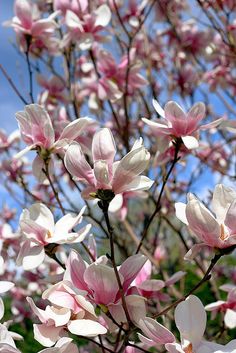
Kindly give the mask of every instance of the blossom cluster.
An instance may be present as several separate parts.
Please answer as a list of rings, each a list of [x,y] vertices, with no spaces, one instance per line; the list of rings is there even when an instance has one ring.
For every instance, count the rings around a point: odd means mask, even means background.
[[[0,130],[0,179],[10,199],[0,205],[0,295],[0,353],[22,353],[28,349],[33,353],[85,353],[92,352],[137,353],[141,352],[206,353],[236,353],[236,341],[232,330],[236,328],[236,274],[235,269],[236,225],[235,148],[235,107],[236,5],[234,0],[204,1],[154,0],[14,0],[14,17],[2,24],[14,31],[19,55],[26,61],[26,90],[21,89],[0,64],[1,70],[20,102],[16,117],[17,129],[9,135]],[[35,341],[28,347],[29,334],[29,326]]]

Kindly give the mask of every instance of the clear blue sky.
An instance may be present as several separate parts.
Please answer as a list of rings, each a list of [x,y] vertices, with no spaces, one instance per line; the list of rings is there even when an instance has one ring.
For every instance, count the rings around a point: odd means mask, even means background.
[[[13,8],[14,0],[1,0],[0,23],[0,44],[1,42],[0,51],[1,53],[0,58],[0,62],[21,92],[25,95],[27,91],[28,76],[27,75],[26,65],[24,61],[13,46],[15,42],[15,34],[12,28],[5,27],[1,24],[7,20],[11,19],[13,16]],[[17,126],[15,118],[15,112],[23,109],[23,104],[12,89],[2,73],[0,71],[0,128],[6,130],[8,133],[13,131]]]

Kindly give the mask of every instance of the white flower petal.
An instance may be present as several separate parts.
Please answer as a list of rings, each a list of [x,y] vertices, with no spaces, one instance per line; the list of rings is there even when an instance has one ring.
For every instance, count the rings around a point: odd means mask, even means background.
[[[190,342],[193,346],[193,351],[201,341],[205,330],[206,324],[206,313],[203,305],[199,298],[191,294],[186,300],[177,305],[175,312],[175,319],[176,325],[180,333],[182,342],[186,341]]]
[[[91,320],[81,319],[83,320],[73,320],[69,322],[67,326],[69,331],[73,334],[75,334],[87,337],[94,337],[101,334],[105,334],[107,331],[107,329],[99,323],[95,321]]]
[[[191,136],[183,136],[181,137],[184,144],[187,149],[194,149],[198,147],[199,147],[199,145],[198,141],[195,137]]]

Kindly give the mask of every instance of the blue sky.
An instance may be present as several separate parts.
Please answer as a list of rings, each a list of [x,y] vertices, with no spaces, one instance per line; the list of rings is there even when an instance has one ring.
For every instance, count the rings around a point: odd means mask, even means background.
[[[0,23],[0,31],[1,49],[0,62],[24,96],[27,91],[26,91],[28,79],[26,65],[24,61],[13,46],[15,42],[15,34],[12,28],[5,27],[1,24],[7,20],[11,19],[13,16],[13,8],[14,0],[1,0]],[[17,96],[2,73],[0,71],[0,128],[6,130],[8,133],[13,131],[17,126],[15,118],[15,112],[24,108],[23,104]]]
[[[17,52],[13,45],[15,42],[15,34],[13,29],[2,26],[2,22],[9,20],[13,17],[13,10],[14,0],[0,0],[1,9],[0,14],[0,31],[1,49],[0,62],[3,66],[18,88],[23,96],[27,98],[28,88],[28,73],[24,57]],[[24,110],[24,105],[15,93],[2,73],[0,71],[0,128],[6,130],[8,134],[17,128],[17,124],[15,118],[15,113],[20,110]],[[198,185],[201,185],[205,191],[204,184],[205,184],[207,188],[216,182],[212,178],[212,174],[205,171],[204,175],[200,178],[201,180],[194,186],[192,191],[196,191],[196,189],[200,189]],[[223,114],[225,109],[219,102],[217,98],[212,93],[211,98],[211,102],[217,109],[217,114]],[[202,97],[195,97],[195,99],[201,100]]]

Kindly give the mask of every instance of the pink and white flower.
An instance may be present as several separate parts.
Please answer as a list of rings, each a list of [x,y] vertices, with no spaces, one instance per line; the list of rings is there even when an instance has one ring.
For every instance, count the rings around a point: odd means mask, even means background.
[[[88,13],[83,15],[81,20],[73,11],[69,10],[66,11],[65,19],[65,23],[68,29],[68,33],[64,37],[62,45],[67,46],[71,41],[75,41],[78,45],[81,50],[85,50],[90,49],[95,40],[98,42],[104,40],[99,33],[102,30],[107,26],[111,19],[111,12],[109,8],[106,4],[103,4],[90,14]]]
[[[212,342],[204,341],[203,336],[206,326],[207,318],[205,310],[203,305],[199,298],[191,294],[186,300],[177,305],[175,312],[175,322],[177,327],[180,332],[181,340],[181,344],[177,343],[169,343],[165,345],[165,347],[169,353],[189,353],[193,352],[198,353],[204,353],[202,352],[212,353],[235,352],[236,346],[236,340],[232,340],[225,346]]]
[[[30,51],[34,48],[34,44],[36,44],[36,48],[45,47],[49,49],[52,47],[52,42],[56,40],[56,37],[53,38],[57,24],[55,18],[58,13],[56,12],[52,13],[48,18],[40,18],[40,13],[36,5],[29,0],[16,0],[14,5],[15,15],[10,21],[5,22],[5,25],[13,27],[17,35],[18,41],[22,50],[27,51],[29,47]]]
[[[36,268],[44,261],[45,255],[45,247],[49,244],[63,244],[78,243],[84,240],[84,239],[91,229],[91,225],[89,224],[83,227],[77,232],[72,229],[77,225],[82,222],[83,216],[86,206],[82,208],[81,212],[77,215],[67,214],[55,223],[53,215],[49,209],[43,203],[34,203],[29,209],[25,209],[22,214],[20,220],[20,226],[24,239],[18,255],[17,262],[18,265],[22,265],[25,270],[30,270]]]
[[[188,200],[187,204],[181,203],[176,203],[176,215],[182,222],[186,224],[191,231],[200,239],[202,243],[195,245],[186,256],[190,256],[193,257],[201,247],[207,246],[211,248],[217,248],[222,249],[236,245],[236,220],[235,216],[236,208],[236,190],[221,184],[217,184],[213,193],[212,208],[214,213],[207,209],[205,205],[201,202],[192,194],[188,194]]]
[[[221,312],[225,313],[224,318],[224,322],[226,327],[232,329],[236,327],[236,286],[232,285],[229,285],[225,284],[227,285],[222,285],[220,288],[228,293],[227,298],[225,301],[221,300],[219,300],[216,302],[209,304],[205,306],[205,310],[212,312],[214,319],[216,312]]]
[[[200,130],[206,130],[218,126],[223,119],[219,119],[211,123],[201,126],[200,125],[201,120],[205,117],[205,107],[204,103],[199,102],[194,105],[187,114],[183,111],[181,107],[174,101],[170,101],[165,105],[164,110],[162,108],[156,100],[153,100],[153,104],[156,111],[162,118],[156,122],[145,118],[142,119],[153,131],[157,136],[168,136],[172,139],[180,138],[184,144],[188,149],[192,149],[198,147],[198,142],[197,138]]]
[[[74,287],[87,293],[86,297],[93,303],[102,307],[105,313],[109,311],[118,322],[126,322],[126,317],[121,300],[121,295],[114,269],[106,265],[107,258],[102,257],[95,262],[89,265],[82,258],[74,249],[70,254],[66,267],[66,271],[64,275],[64,280],[70,281]],[[138,295],[129,295],[128,291],[131,284],[143,266],[147,259],[144,255],[137,254],[126,259],[119,268],[118,272],[125,296],[125,300],[130,317],[134,324],[138,323],[140,319],[145,317],[146,311],[144,298]]]
[[[93,122],[93,120],[87,117],[77,119],[72,122],[67,124],[57,139],[56,139],[54,130],[50,116],[44,108],[37,104],[25,105],[25,110],[17,112],[16,116],[23,141],[29,146],[14,156],[19,159],[21,157],[30,150],[35,149],[37,150],[38,156],[34,159],[32,168],[35,176],[41,181],[46,177],[42,171],[45,166],[45,160],[49,159],[50,155],[53,153],[57,153],[61,152],[75,139],[83,132],[85,128]],[[49,165],[52,169],[52,164]]]
[[[65,165],[69,172],[80,181],[81,181],[88,185],[83,192],[83,198],[96,197],[97,190],[110,190],[115,194],[119,194],[128,191],[146,190],[150,188],[153,182],[148,177],[139,175],[146,169],[149,162],[150,155],[143,145],[142,139],[136,141],[133,147],[129,153],[123,157],[120,161],[114,162],[114,158],[116,153],[116,148],[114,139],[111,132],[108,128],[103,128],[94,135],[92,146],[93,168],[88,163],[83,153],[79,144],[72,144],[67,150],[65,157]]]
[[[46,306],[45,310],[40,309],[36,306],[31,298],[27,298],[31,308],[36,316],[38,317],[42,324],[34,324],[34,336],[36,340],[46,347],[51,347],[62,337],[66,336],[66,331],[82,336],[89,337],[94,337],[100,334],[105,334],[107,331],[105,327],[98,322],[93,305],[85,298],[85,292],[73,287],[69,281],[62,281],[48,289],[43,294],[43,298],[48,300],[53,304]]]

